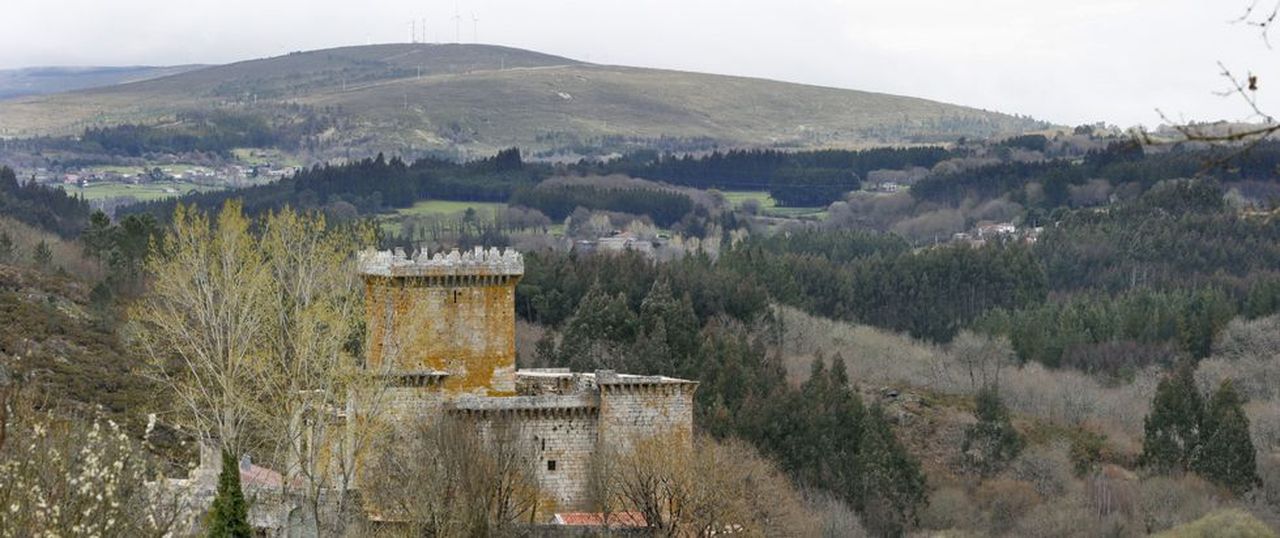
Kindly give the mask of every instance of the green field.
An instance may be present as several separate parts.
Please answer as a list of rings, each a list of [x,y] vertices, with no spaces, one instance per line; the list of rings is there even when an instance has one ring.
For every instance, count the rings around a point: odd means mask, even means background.
[[[61,185],[71,195],[80,195],[90,201],[126,196],[131,196],[140,201],[149,201],[179,196],[193,190],[203,192],[223,190],[218,187],[178,181],[163,181],[145,184],[107,183],[92,183],[85,187]]]
[[[506,207],[506,203],[435,200],[417,201],[412,207],[398,209],[391,213],[382,216],[379,220],[379,225],[384,232],[391,235],[399,235],[402,217],[416,217],[436,215],[443,216],[455,215],[463,213],[468,209],[475,209],[479,217],[490,220],[495,211]]]
[[[722,191],[725,198],[733,207],[738,208],[746,201],[753,200],[759,202],[762,216],[785,218],[795,218],[822,219],[826,217],[826,207],[780,207],[767,191]]]
[[[446,200],[427,200],[418,202],[408,208],[397,209],[393,215],[405,216],[450,215],[464,212],[468,209],[475,209],[481,216],[490,215],[496,210],[506,208],[506,203],[484,202],[450,201]]]
[[[769,208],[776,207],[776,201],[765,191],[722,191],[723,197],[735,208],[739,208],[745,202],[749,200],[754,200],[760,203],[761,208]]]

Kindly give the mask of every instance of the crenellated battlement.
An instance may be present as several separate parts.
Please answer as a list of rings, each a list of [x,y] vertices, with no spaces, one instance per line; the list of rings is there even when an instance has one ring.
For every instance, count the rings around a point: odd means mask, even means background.
[[[475,276],[521,276],[524,270],[523,259],[520,253],[514,249],[499,250],[495,247],[487,250],[477,246],[473,251],[461,252],[457,249],[432,254],[427,251],[420,251],[414,256],[407,255],[403,249],[398,248],[393,251],[378,251],[370,250],[359,253],[358,266],[361,274],[369,276],[396,277]]]
[[[607,370],[574,373],[565,368],[516,369],[515,291],[524,271],[523,257],[513,249],[479,248],[468,251],[420,252],[410,256],[402,250],[361,252],[358,261],[364,287],[366,326],[365,367],[384,379],[389,396],[388,415],[395,428],[412,428],[448,416],[471,425],[481,435],[512,435],[526,455],[538,459],[533,467],[542,503],[573,510],[593,508],[589,481],[595,456],[603,446],[610,452],[629,448],[635,440],[664,435],[690,446],[696,382],[659,375],[633,375]]]

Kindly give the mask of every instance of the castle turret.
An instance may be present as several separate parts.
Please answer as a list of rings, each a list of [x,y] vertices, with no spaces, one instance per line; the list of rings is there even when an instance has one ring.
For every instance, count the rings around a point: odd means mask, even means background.
[[[514,323],[515,287],[523,272],[523,257],[514,250],[482,249],[477,247],[474,251],[428,254],[424,252],[410,258],[402,251],[368,251],[360,255],[359,268],[365,282],[367,348],[366,367],[391,377],[401,384],[439,385],[448,393],[502,396],[515,394],[515,338]]]

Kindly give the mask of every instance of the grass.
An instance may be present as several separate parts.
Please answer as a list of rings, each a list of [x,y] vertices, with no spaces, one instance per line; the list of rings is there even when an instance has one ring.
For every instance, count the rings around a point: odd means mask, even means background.
[[[179,181],[162,181],[145,184],[109,183],[91,183],[86,187],[70,186],[62,185],[62,188],[72,195],[78,194],[90,201],[127,196],[131,196],[140,201],[151,201],[179,196],[193,190],[204,192],[222,190],[222,187],[211,186]]]
[[[117,173],[123,175],[133,175],[144,171],[144,168],[148,168],[150,167],[133,166],[98,165],[100,166],[94,166],[86,167],[84,171],[103,173]]]
[[[754,200],[759,203],[761,208],[772,208],[777,206],[776,201],[765,191],[722,191],[723,197],[735,208],[739,208],[745,202],[749,200]]]
[[[506,207],[506,203],[456,201],[444,200],[425,200],[415,203],[412,207],[398,209],[391,213],[383,216],[379,220],[379,225],[383,232],[389,235],[396,235],[400,233],[403,217],[444,216],[455,215],[463,213],[469,209],[474,209],[480,218],[489,218],[498,210]]]
[[[826,207],[782,207],[765,191],[723,191],[726,200],[735,208],[741,207],[744,202],[751,200],[758,202],[761,210],[761,215],[773,217],[803,219],[825,219],[827,215]]]
[[[822,220],[827,217],[827,211],[825,207],[776,207],[762,212],[766,216],[799,219],[813,219]]]
[[[163,171],[171,174],[188,173],[194,171],[203,171],[207,172],[210,168],[197,165],[177,163],[179,164],[148,164],[145,166],[126,166],[106,165],[90,166],[85,168],[84,171],[101,173],[112,172],[124,175],[130,176],[158,167]]]
[[[480,153],[513,145],[532,150],[551,148],[543,137],[563,132],[585,142],[612,135],[652,140],[663,136],[693,139],[707,138],[726,143],[801,148],[862,147],[922,140],[953,140],[960,136],[978,137],[1043,129],[1044,125],[1016,117],[922,99],[758,79],[652,69],[580,64],[527,51],[476,45],[386,45],[288,55],[198,70],[133,84],[0,102],[0,136],[77,133],[86,126],[164,121],[187,109],[208,109],[228,100],[228,90],[252,90],[265,97],[253,110],[287,112],[289,104],[331,109],[347,126],[331,141],[385,149],[398,143],[419,148],[463,148]],[[344,89],[342,72],[367,79]],[[419,65],[425,70],[422,77],[415,76]]]
[[[481,219],[490,219],[496,210],[507,208],[507,204],[492,202],[476,202],[441,200],[427,200],[417,202],[412,207],[399,209],[391,213],[383,216],[379,220],[379,225],[383,232],[389,235],[399,235],[403,217],[416,216],[444,216],[457,215],[474,208]],[[553,236],[563,236],[565,232],[564,223],[553,223],[548,228],[548,233]]]
[[[1241,538],[1256,537],[1276,537],[1276,533],[1270,529],[1262,522],[1247,512],[1233,508],[1213,512],[1195,521],[1169,530],[1156,535],[1163,538],[1204,537],[1237,537]]]
[[[404,216],[452,215],[464,212],[468,209],[474,209],[481,215],[490,215],[495,211],[506,207],[506,203],[438,200],[417,201],[413,206],[396,210],[394,215]]]

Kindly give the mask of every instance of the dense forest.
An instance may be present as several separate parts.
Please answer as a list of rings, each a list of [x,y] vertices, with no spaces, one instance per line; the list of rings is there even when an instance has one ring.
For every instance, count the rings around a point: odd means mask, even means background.
[[[775,150],[744,150],[716,151],[704,156],[682,156],[640,152],[602,163],[580,163],[579,169],[600,174],[618,173],[703,189],[738,190],[766,190],[783,206],[820,206],[839,199],[846,192],[856,189],[871,170],[908,168],[913,166],[930,167],[945,159],[959,155],[937,146],[913,148],[885,148],[860,151],[830,150],[803,152],[787,152]]]
[[[245,199],[247,211],[255,212],[287,205],[312,209],[340,202],[354,204],[363,214],[410,206],[418,200],[433,199],[511,203],[539,209],[560,220],[578,206],[648,215],[665,223],[676,222],[693,207],[671,193],[618,192],[613,189],[567,189],[553,197],[531,189],[543,180],[559,175],[623,174],[687,187],[768,191],[780,205],[813,207],[829,204],[860,185],[860,178],[874,169],[932,165],[953,154],[940,147],[854,151],[832,150],[791,153],[776,151],[744,151],[716,152],[700,157],[678,157],[642,152],[603,162],[584,160],[572,165],[550,165],[524,161],[516,148],[501,151],[493,157],[462,163],[427,157],[408,164],[398,157],[377,156],[341,165],[316,165],[278,183],[223,193],[191,194],[179,201],[211,209],[230,197]],[[176,201],[142,203],[125,212],[145,211],[166,219]]]
[[[38,184],[32,181],[20,182],[12,168],[0,166],[0,213],[35,226],[51,231],[63,236],[74,237],[87,225],[90,209],[89,204],[83,200],[69,195],[62,189]]]

